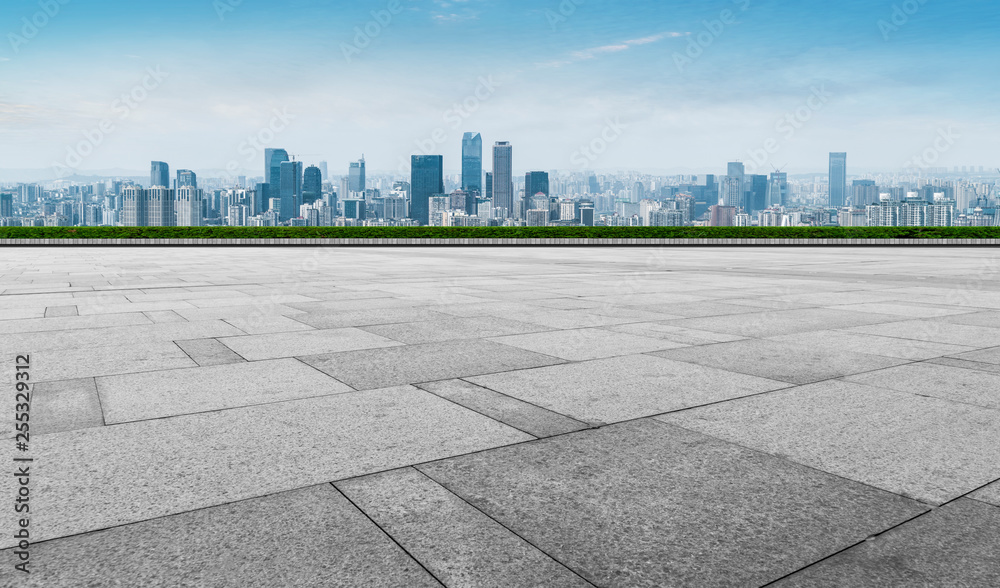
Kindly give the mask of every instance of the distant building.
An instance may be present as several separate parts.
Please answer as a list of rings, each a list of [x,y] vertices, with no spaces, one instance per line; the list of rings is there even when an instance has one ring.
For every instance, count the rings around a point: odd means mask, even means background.
[[[349,184],[348,188],[350,193],[364,193],[366,189],[366,179],[365,160],[363,155],[359,161],[350,163],[348,180]]]
[[[874,180],[854,180],[852,184],[851,205],[856,208],[865,208],[870,205],[879,203],[879,189]]]
[[[462,146],[462,190],[468,193],[483,193],[482,183],[483,179],[483,151],[482,138],[479,133],[465,133],[463,137]]]
[[[157,187],[170,188],[170,176],[168,164],[164,162],[154,161],[151,164],[150,187]]]
[[[492,197],[494,208],[499,210],[503,218],[510,218],[515,211],[513,178],[512,171],[512,145],[508,142],[498,142],[494,145],[493,154],[493,174]]]
[[[299,161],[287,161],[280,164],[280,191],[279,196],[281,204],[279,215],[282,222],[289,220],[296,216],[303,199],[303,187],[302,183],[303,173],[303,164]]]
[[[838,153],[830,153],[829,170],[829,206],[835,208],[841,208],[845,206],[847,195],[847,153],[840,152]]]
[[[279,149],[265,148],[265,169],[264,188],[258,187],[262,202],[270,202],[271,199],[280,199],[281,184],[280,180],[282,164],[289,161],[289,157],[287,151],[283,149]],[[280,215],[280,210],[276,210],[275,212]]]
[[[13,194],[5,193],[0,195],[0,217],[5,218],[13,217]]]
[[[411,190],[410,218],[414,219],[418,224],[426,226],[430,224],[430,198],[443,195],[444,191],[443,168],[443,155],[414,155],[411,159],[411,178],[410,182]]]
[[[177,189],[175,206],[176,218],[176,226],[202,226],[203,222],[203,192],[196,187],[190,186]]]
[[[311,204],[322,198],[323,192],[322,184],[323,182],[322,170],[318,167],[314,166],[309,166],[304,172],[302,200],[302,204]]]
[[[719,227],[727,227],[734,226],[736,211],[737,211],[736,207],[728,206],[721,206],[717,205],[709,207],[710,215],[710,226]]]
[[[192,187],[197,188],[197,176],[192,170],[178,170],[176,173],[176,180],[175,189],[178,190],[185,187]]]

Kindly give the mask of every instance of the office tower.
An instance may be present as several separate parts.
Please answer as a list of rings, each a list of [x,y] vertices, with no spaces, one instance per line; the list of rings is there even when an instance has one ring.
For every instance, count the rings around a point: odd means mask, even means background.
[[[350,163],[349,174],[349,192],[354,193],[364,193],[366,189],[365,166],[365,160],[363,155],[359,161]]]
[[[203,222],[203,191],[194,186],[185,186],[177,189],[176,194],[175,206],[176,226],[202,226]]]
[[[128,186],[121,189],[121,201],[122,205],[121,214],[121,221],[123,226],[129,226],[133,227],[142,226],[148,226],[148,190],[137,186]]]
[[[492,201],[493,197],[493,172],[486,172],[485,175],[484,188],[483,195],[485,199]]]
[[[328,181],[329,177],[328,168],[328,163],[325,161],[321,161],[318,165],[321,172],[321,181],[324,182]]]
[[[768,186],[769,188],[768,176],[764,175],[751,175],[749,185],[750,185],[749,198],[747,202],[746,209],[749,214],[768,208]]]
[[[512,170],[512,145],[508,142],[496,142],[493,151],[493,184],[492,188],[494,208],[499,210],[500,218],[511,218],[515,210],[514,205],[514,190]]]
[[[169,188],[160,186],[149,188],[147,195],[147,226],[156,227],[163,227],[176,226],[175,211],[175,191]]]
[[[462,190],[468,193],[477,192],[482,193],[482,183],[483,167],[482,163],[483,153],[482,139],[480,133],[465,133],[463,137],[462,148]]]
[[[322,172],[321,168],[314,166],[307,167],[304,171],[302,204],[311,204],[318,200],[322,197]]]
[[[731,207],[738,209],[745,207],[745,173],[744,164],[740,162],[730,162],[728,165],[728,172],[722,181],[718,201],[719,206]]]
[[[8,194],[0,194],[0,217],[4,218],[13,217],[13,194]]]
[[[721,206],[712,206],[710,209],[710,226],[719,227],[723,227],[734,226],[737,209],[733,207]]]
[[[366,205],[364,199],[347,199],[343,201],[344,207],[344,217],[348,219],[363,221],[367,218]]]
[[[522,210],[526,212],[522,218],[526,218],[527,210],[542,208],[536,205],[534,199],[539,193],[544,195],[546,202],[545,208],[549,208],[548,201],[550,192],[549,175],[547,172],[528,172],[525,177],[525,185]]]
[[[153,161],[151,164],[150,187],[158,187],[168,188],[170,187],[169,166],[166,162]]]
[[[280,178],[281,164],[290,160],[287,151],[283,149],[279,149],[265,148],[265,175],[263,185],[258,185],[258,190],[260,193],[260,198],[263,203],[268,203],[273,199],[278,199],[280,196]]]
[[[421,225],[429,225],[430,219],[430,198],[444,194],[443,169],[443,155],[414,155],[411,159],[411,191],[410,218],[414,219]]]
[[[767,202],[768,208],[775,207],[785,206],[787,201],[787,173],[781,172],[776,172],[771,174],[769,181],[768,189]]]
[[[303,164],[299,161],[287,161],[280,164],[280,190],[278,194],[281,202],[281,208],[279,212],[279,217],[282,222],[296,217],[303,198]]]
[[[847,153],[830,153],[829,170],[829,204],[831,207],[840,208],[845,206],[847,194],[847,174],[846,169]]]
[[[197,188],[197,176],[192,170],[178,170],[176,173],[176,184],[175,189],[180,189],[186,187],[192,187]]]
[[[879,189],[874,180],[854,180],[852,185],[851,206],[857,208],[863,208],[869,205],[879,203]]]

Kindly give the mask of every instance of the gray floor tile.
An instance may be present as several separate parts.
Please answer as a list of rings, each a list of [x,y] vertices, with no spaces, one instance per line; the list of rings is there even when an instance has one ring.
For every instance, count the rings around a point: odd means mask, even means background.
[[[421,390],[405,387],[345,394],[89,429],[54,435],[33,446],[33,457],[46,468],[35,481],[47,489],[32,496],[34,541],[42,541],[261,496],[526,441],[532,437]],[[12,496],[14,477],[0,476],[0,492]],[[13,538],[0,537],[0,549],[14,546]]]
[[[834,354],[843,352],[862,353],[909,360],[924,360],[962,352],[972,348],[966,346],[881,336],[847,331],[838,331],[830,330],[771,337],[769,340],[798,346],[805,349]]]
[[[933,504],[940,504],[956,498],[1000,477],[1000,446],[995,441],[995,432],[1000,429],[1000,412],[965,404],[840,381],[830,381],[659,417],[662,420],[799,462],[829,472]]]
[[[222,321],[197,321],[199,322],[167,323],[130,326],[14,334],[4,336],[0,341],[0,350],[13,353],[92,348],[111,346],[121,347],[128,346],[143,346],[155,342],[166,342],[202,338],[241,335],[242,331]]]
[[[421,465],[418,469],[598,586],[760,586],[925,511],[923,506],[900,497],[682,429],[644,420]]]
[[[395,308],[368,310],[311,312],[295,315],[295,320],[316,328],[325,329],[368,326],[426,321],[441,321],[451,318],[451,315],[421,307]]]
[[[491,316],[464,318],[452,318],[430,321],[367,326],[361,329],[371,333],[407,344],[416,344],[438,342],[462,339],[470,339],[539,332],[548,329],[535,324],[527,323]]]
[[[40,435],[104,426],[104,422],[96,386],[93,378],[82,378],[71,380],[38,383],[33,386],[30,411],[31,421],[31,434]]]
[[[380,588],[436,587],[441,585],[330,485],[322,485],[129,525],[35,545],[32,549],[33,574],[17,578],[17,586],[44,588],[75,588],[83,586],[169,586],[174,587],[239,586],[247,588],[357,586]],[[0,570],[0,583],[15,581],[11,565]]]
[[[172,310],[164,310],[160,311],[147,311],[143,313],[153,324],[166,323],[187,322],[187,320]]]
[[[690,319],[670,322],[674,326],[725,333],[749,337],[763,338],[789,334],[869,325],[901,320],[900,316],[869,313],[856,313],[818,308],[809,309],[761,312],[761,313]]]
[[[964,314],[972,312],[968,309],[935,307],[926,305],[910,304],[900,301],[876,302],[830,306],[831,309],[852,312],[864,312],[889,315],[896,315],[915,318],[930,318]]]
[[[515,428],[537,437],[545,437],[568,433],[588,428],[587,424],[562,415],[462,380],[447,380],[435,382],[419,384],[418,387],[470,409],[495,419]]]
[[[203,367],[217,365],[222,365],[247,362],[246,360],[216,339],[196,339],[185,341],[175,341],[176,345],[198,365]]]
[[[275,360],[102,377],[97,380],[106,422],[110,424],[173,416],[351,392],[351,388],[294,359]]]
[[[979,362],[947,357],[928,359],[926,363],[981,371],[991,373],[1000,373],[1000,364],[986,363]]]
[[[197,365],[172,342],[151,341],[140,344],[106,346],[39,351],[32,353],[33,365],[32,375],[35,381],[53,381],[79,378],[192,367]]]
[[[683,347],[685,345],[662,339],[622,333],[594,328],[543,332],[541,333],[493,338],[492,341],[572,361],[579,361],[627,355]]]
[[[849,376],[845,380],[894,390],[956,401],[994,409],[1000,409],[1000,375],[962,368],[923,363],[917,363],[864,374]]]
[[[797,384],[804,384],[904,364],[905,360],[812,347],[799,344],[757,339],[669,350],[651,354],[668,359],[685,362]]]
[[[74,305],[72,306],[50,306],[46,308],[44,318],[68,317],[75,316],[79,316],[78,307]]]
[[[775,584],[775,588],[809,588],[853,586],[876,586],[888,588],[910,588],[920,586],[951,587],[1000,586],[1000,509],[968,500],[960,500],[922,516],[886,533],[852,548]]]
[[[594,424],[618,422],[787,387],[787,383],[675,361],[649,355],[628,356],[465,378],[471,382],[581,421]]]
[[[938,320],[910,321],[857,327],[849,329],[854,332],[866,333],[885,336],[936,342],[958,345],[975,346],[983,348],[1000,346],[1000,328],[996,328],[968,325],[953,324]]]
[[[978,350],[965,353],[955,354],[951,357],[962,360],[1000,365],[1000,347],[993,347],[991,348]]]
[[[558,364],[563,360],[483,340],[470,340],[416,345],[301,357],[303,361],[359,390],[372,389],[403,384],[414,384]]]
[[[243,331],[251,335],[305,331],[315,330],[314,328],[288,317],[282,316],[271,316],[260,315],[256,316],[251,316],[226,319],[226,322]]]
[[[668,323],[638,323],[601,327],[606,330],[630,334],[646,337],[658,338],[684,345],[702,345],[741,340],[746,338],[741,336],[710,332],[674,326]]]
[[[297,332],[220,338],[221,342],[241,356],[251,361],[300,356],[399,346],[399,342],[354,328],[330,329]]]
[[[0,321],[0,334],[16,334],[33,333],[114,327],[133,325],[147,325],[151,322],[140,312],[109,315],[97,315],[87,316],[65,315],[50,318],[11,320]]]
[[[994,312],[979,312],[963,314],[957,314],[953,316],[944,316],[936,320],[952,324],[970,325],[975,326],[995,328],[1000,328],[1000,312],[992,311]]]
[[[337,483],[339,489],[443,583],[450,587],[498,586],[511,587],[543,586],[555,588],[592,586],[586,581],[418,471],[408,468]]]

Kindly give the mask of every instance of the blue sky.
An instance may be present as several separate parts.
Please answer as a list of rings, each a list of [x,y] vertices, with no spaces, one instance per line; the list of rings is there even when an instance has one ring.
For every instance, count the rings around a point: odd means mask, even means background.
[[[166,160],[175,168],[218,169],[230,166],[259,175],[263,157],[250,143],[285,148],[309,163],[325,159],[336,174],[364,152],[370,169],[398,170],[413,152],[444,153],[446,168],[458,170],[462,132],[481,131],[487,146],[500,139],[514,143],[515,169],[635,169],[720,174],[728,160],[759,160],[761,172],[775,164],[796,172],[823,171],[828,151],[848,151],[851,169],[896,169],[930,149],[943,131],[953,139],[930,155],[936,165],[998,165],[998,10],[995,3],[975,0],[793,2],[781,0],[722,0],[709,2],[570,0],[407,0],[351,1],[175,0],[169,3],[67,0],[7,0],[0,23],[0,168],[47,168],[57,161],[84,170],[117,168],[145,169],[152,158]],[[123,110],[122,95],[142,97]],[[364,28],[377,33],[369,40],[356,35]],[[32,32],[23,19],[44,24]],[[275,111],[288,113],[275,127]],[[163,72],[151,84],[148,70]]]

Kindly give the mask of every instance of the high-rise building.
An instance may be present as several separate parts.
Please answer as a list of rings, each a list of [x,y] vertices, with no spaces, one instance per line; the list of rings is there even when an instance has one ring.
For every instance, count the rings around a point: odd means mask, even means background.
[[[877,204],[879,201],[879,189],[874,180],[854,180],[852,184],[851,206],[858,208],[864,208],[872,204]]]
[[[410,218],[414,219],[421,225],[430,225],[430,198],[444,194],[443,165],[443,155],[414,155],[411,159],[411,191]]]
[[[186,186],[177,189],[176,194],[175,208],[176,226],[201,226],[203,223],[202,211],[203,207],[203,191],[193,186]]]
[[[743,162],[730,162],[728,165],[728,171],[727,175],[723,180],[721,190],[719,196],[719,205],[739,209],[745,207],[745,168]]]
[[[478,192],[482,193],[482,185],[483,167],[482,163],[483,155],[483,148],[481,135],[478,133],[465,133],[463,137],[462,148],[462,190],[468,193]]]
[[[321,172],[321,181],[324,182],[328,181],[329,177],[328,168],[328,164],[326,161],[322,161],[317,165]]]
[[[150,187],[157,187],[170,188],[170,177],[168,164],[164,162],[154,161],[151,164]]]
[[[498,218],[510,218],[515,211],[514,202],[514,188],[512,170],[512,145],[508,142],[497,142],[493,149],[493,184],[492,188],[494,209],[499,209]]]
[[[176,226],[175,209],[175,191],[169,188],[160,186],[156,186],[148,189],[147,206],[147,226],[156,227],[165,227]]]
[[[830,153],[829,168],[829,206],[837,208],[845,207],[847,195],[847,153],[840,152],[838,153]]]
[[[289,161],[289,157],[287,151],[283,149],[279,149],[265,148],[265,171],[264,186],[258,186],[258,191],[261,192],[260,198],[263,203],[267,203],[272,199],[276,199],[280,198],[280,177],[282,164]]]
[[[769,188],[768,176],[764,175],[751,175],[749,185],[750,186],[749,195],[745,207],[748,213],[752,215],[758,211],[764,210],[768,208],[768,186]]]
[[[287,161],[280,164],[280,186],[279,197],[281,201],[281,209],[278,216],[282,222],[296,217],[303,199],[303,164],[299,161]]]
[[[788,191],[787,177],[787,173],[783,172],[776,172],[771,174],[769,181],[768,188],[767,202],[768,208],[786,206]]]
[[[321,168],[314,166],[310,166],[304,170],[303,189],[303,197],[302,204],[312,204],[322,197],[322,172]]]
[[[358,193],[363,194],[366,189],[365,164],[364,156],[359,161],[350,163],[349,172],[349,184],[348,188],[351,193]]]
[[[177,170],[176,175],[176,182],[175,189],[178,190],[185,187],[192,187],[197,188],[197,176],[192,170]]]
[[[483,195],[485,199],[492,201],[493,197],[493,172],[486,172],[485,175],[484,188]]]
[[[13,194],[3,193],[5,194],[0,194],[0,218],[6,218],[13,217]]]
[[[712,206],[709,208],[710,214],[710,226],[719,227],[725,227],[734,226],[737,208],[725,206]]]
[[[539,194],[545,195],[546,204],[545,208],[548,208],[548,200],[550,193],[549,174],[546,172],[536,171],[534,172],[528,172],[525,177],[525,186],[522,210],[526,211],[532,209],[539,209],[542,207],[536,205],[532,200]]]

